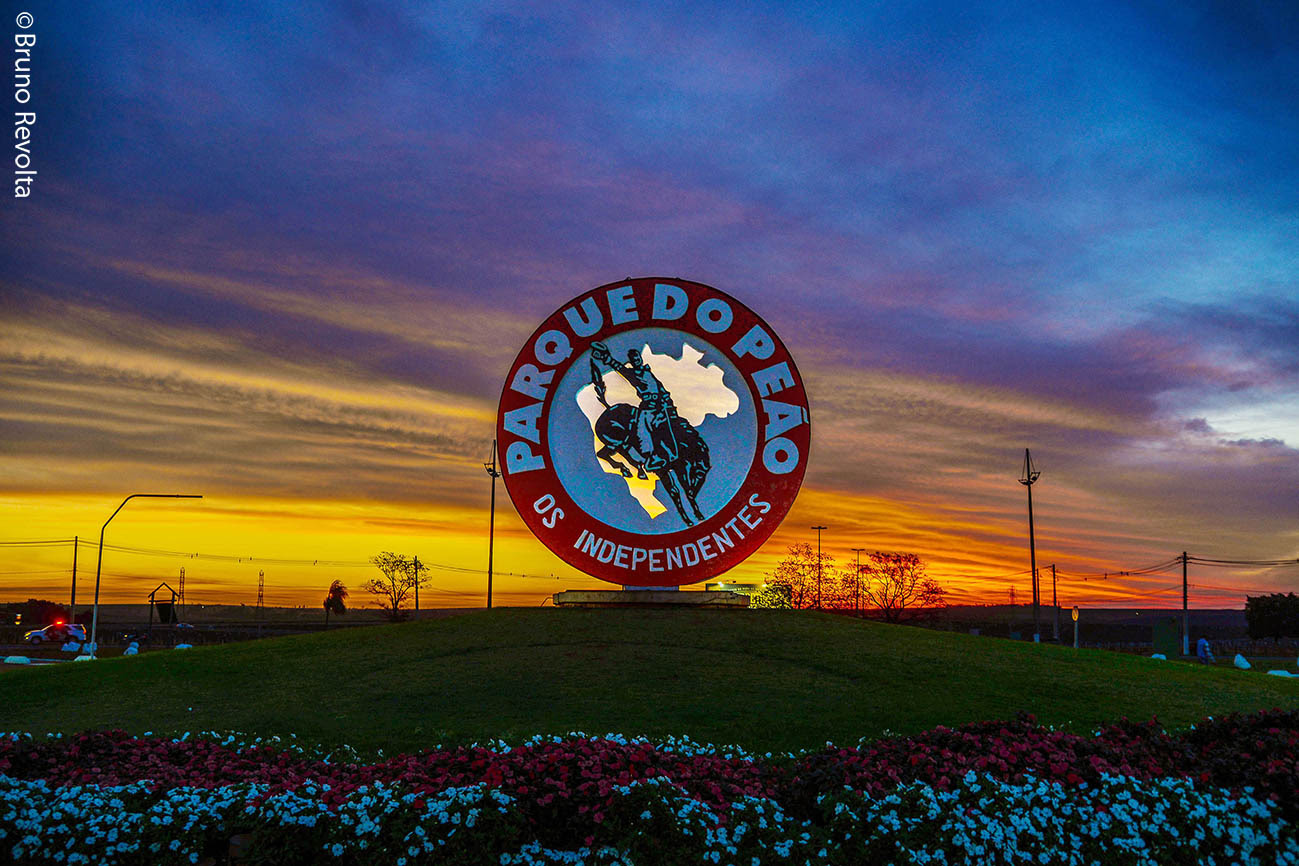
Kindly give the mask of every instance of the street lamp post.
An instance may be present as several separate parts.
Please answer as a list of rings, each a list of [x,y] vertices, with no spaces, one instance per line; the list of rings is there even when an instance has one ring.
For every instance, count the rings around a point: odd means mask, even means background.
[[[76,593],[77,571],[77,561],[79,545],[79,536],[74,536],[74,553],[73,558],[70,608],[68,621],[72,625],[76,625]]]
[[[493,441],[490,463],[484,463],[484,468],[492,480],[491,485],[491,494],[489,524],[489,559],[488,568],[486,605],[488,609],[492,608],[493,557],[494,549],[494,521],[496,480],[502,475],[497,466],[497,439]]]
[[[1054,613],[1053,632],[1053,640],[1058,644],[1060,635],[1060,610],[1058,605],[1057,586],[1057,577],[1056,566],[1053,562],[1051,566],[1052,576],[1053,602]]]
[[[856,564],[854,588],[854,604],[856,612],[860,614],[860,554],[865,548],[853,548],[852,550],[856,555]]]
[[[101,528],[97,559],[95,592],[89,655],[96,658],[97,652],[97,629],[103,546],[106,527],[124,506],[129,501],[134,498],[202,498],[202,495],[174,494],[156,494],[138,493],[127,496]]]
[[[817,609],[821,609],[822,605],[821,589],[823,565],[821,547],[821,532],[829,527],[820,525],[810,527],[817,531],[818,536],[817,559]]]
[[[1035,467],[1031,459],[1029,449],[1026,448],[1023,471],[1019,481],[1028,489],[1028,508],[1031,575],[1032,579],[1033,599],[1034,641],[1038,641],[1040,637],[1039,605],[1040,601],[1038,575],[1035,558],[1035,545],[1031,489],[1032,484],[1037,481],[1041,473]]]

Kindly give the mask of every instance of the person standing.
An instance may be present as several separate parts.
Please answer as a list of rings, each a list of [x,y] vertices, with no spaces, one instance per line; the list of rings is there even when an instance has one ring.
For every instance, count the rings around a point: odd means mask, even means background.
[[[1209,643],[1205,637],[1202,637],[1197,640],[1196,649],[1197,657],[1202,664],[1213,664],[1214,658]]]

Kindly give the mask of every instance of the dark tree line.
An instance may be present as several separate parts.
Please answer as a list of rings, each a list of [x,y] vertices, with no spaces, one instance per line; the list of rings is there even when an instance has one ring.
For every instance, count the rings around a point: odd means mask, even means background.
[[[29,629],[39,628],[43,626],[60,620],[68,621],[69,611],[65,605],[47,600],[30,598],[24,602],[11,602],[3,605],[4,617],[4,624],[11,625],[17,624]],[[84,613],[78,619],[84,619]]]
[[[1292,592],[1287,594],[1277,593],[1261,596],[1246,596],[1245,612],[1250,639],[1299,637],[1299,596]]]

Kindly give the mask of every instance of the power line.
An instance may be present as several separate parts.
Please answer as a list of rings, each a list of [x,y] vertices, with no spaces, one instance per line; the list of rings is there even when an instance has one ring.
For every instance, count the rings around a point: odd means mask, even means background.
[[[241,564],[248,563],[296,566],[302,567],[357,568],[373,568],[373,563],[368,560],[297,559],[181,551],[110,544],[105,543],[104,548],[112,552],[141,555]],[[482,575],[486,573],[486,569],[438,563],[420,562],[427,568],[452,574]],[[12,547],[40,547],[73,546],[73,539],[60,540],[14,540],[0,543]],[[547,575],[505,572],[506,576],[523,579],[546,580],[574,579],[570,576],[551,574]],[[430,587],[433,591],[460,596],[474,596],[478,593],[459,591]],[[11,572],[12,574],[43,573],[67,573],[68,569],[45,572]],[[81,545],[97,549],[98,545],[90,541],[80,541]],[[117,574],[118,577],[138,577],[142,575]]]
[[[177,551],[161,549],[105,544],[104,548],[111,551],[144,555],[231,562],[238,564],[251,563],[282,565],[339,567],[369,567],[373,565],[370,561],[350,560],[303,559],[292,559],[243,555]],[[98,546],[90,542],[82,542],[92,547]]]
[[[1299,566],[1299,559],[1279,560],[1220,560],[1189,556],[1188,561],[1199,564],[1220,567],[1266,567]]]
[[[996,580],[1007,578],[1023,576],[1031,573],[1031,569],[1022,569],[1022,570],[993,575],[979,575],[977,579]]]
[[[1131,598],[1152,597],[1162,595],[1182,588],[1180,582],[1162,587],[1151,588],[1140,591],[1133,591],[1116,588],[1112,590],[1106,590],[1099,588],[1095,591],[1101,594],[1108,594],[1122,598]]]
[[[459,597],[471,597],[478,598],[482,594],[475,592],[466,592],[446,589],[429,584],[424,587],[426,593],[430,591],[447,595]]]
[[[184,551],[111,544],[105,543],[104,549],[116,552],[241,563],[245,561],[270,564],[327,567],[369,567],[373,564],[368,560],[360,560],[288,558]],[[1160,573],[1181,563],[1181,556],[1173,556],[1151,565],[1127,569],[1114,569],[1094,572],[1059,570],[1060,576],[1079,577],[1135,576]],[[1299,566],[1299,559],[1250,560],[1246,559],[1222,559],[1194,556],[1188,556],[1188,562],[1210,566],[1229,567],[1274,567]],[[0,541],[0,547],[57,547],[74,545],[97,547],[94,541],[64,538],[60,539],[14,539]],[[424,563],[429,567],[454,572],[478,574],[486,573],[485,569],[438,563]],[[977,575],[979,579],[995,580],[1030,574],[1031,568],[990,575]],[[533,575],[511,575],[518,577]]]
[[[1181,556],[1176,556],[1155,564],[1139,568],[1115,570],[1109,570],[1102,572],[1077,572],[1060,570],[1060,574],[1072,577],[1081,577],[1085,579],[1093,577],[1099,577],[1103,579],[1113,576],[1139,576],[1165,573],[1171,568],[1181,564]]]
[[[1190,583],[1191,588],[1204,589],[1213,591],[1237,593],[1268,594],[1276,592],[1275,588],[1271,589],[1252,588],[1242,587],[1226,587],[1204,584]]]
[[[1140,598],[1160,596],[1171,592],[1180,591],[1181,586],[1180,582],[1162,588],[1158,588],[1143,592],[1129,592],[1125,593],[1125,597],[1136,597]]]
[[[367,560],[285,558],[181,551],[105,543],[104,549],[119,553],[241,564],[250,563],[303,567],[346,568],[369,568],[374,564]],[[1058,570],[1058,577],[1107,580],[1111,577],[1137,577],[1167,573],[1171,569],[1182,564],[1180,555],[1140,568],[1091,572]],[[1270,568],[1299,566],[1299,559],[1247,560],[1187,556],[1188,563],[1218,568]],[[0,548],[59,548],[77,545],[98,548],[93,541],[71,538],[13,539],[0,541]],[[486,569],[420,561],[429,569],[451,574],[480,575],[487,573]],[[1190,585],[1197,588],[1220,592],[1266,593],[1274,590],[1195,584]],[[1029,575],[1031,568],[992,575],[967,575],[976,580],[1001,580]],[[574,579],[570,576],[506,572],[509,577],[533,580],[557,580]],[[67,574],[69,569],[0,572],[0,576],[21,576],[43,574]],[[478,594],[430,587],[432,591],[450,595],[470,597]],[[1137,598],[1160,594],[1170,590],[1157,590],[1153,592],[1125,592],[1126,596]]]

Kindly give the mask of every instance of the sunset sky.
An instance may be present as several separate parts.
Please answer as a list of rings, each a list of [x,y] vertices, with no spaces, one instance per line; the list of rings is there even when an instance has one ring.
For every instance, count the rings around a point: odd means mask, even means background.
[[[100,527],[128,492],[201,493],[204,500],[132,501],[107,530],[104,563],[104,600],[135,601],[185,567],[190,601],[253,603],[262,569],[268,604],[318,604],[335,577],[357,590],[379,550],[410,553],[435,566],[424,606],[480,605],[486,579],[490,448],[497,401],[509,364],[535,326],[572,296],[625,276],[680,276],[728,291],[770,322],[798,362],[811,400],[812,450],[802,494],[783,526],[731,579],[757,581],[819,522],[826,551],[845,563],[854,547],[918,552],[959,603],[1029,597],[1026,491],[1017,481],[1026,446],[1043,474],[1033,489],[1039,565],[1058,564],[1062,604],[1180,606],[1180,573],[1120,576],[1181,554],[1224,560],[1299,559],[1299,7],[1292,3],[678,4],[170,3],[32,3],[32,197],[4,198],[0,315],[0,600],[67,596],[73,547],[26,542],[98,537]],[[524,527],[498,487],[495,602],[534,605],[559,589],[601,586],[550,555]],[[1299,567],[1191,567],[1192,604],[1239,607],[1247,592],[1299,590]],[[94,546],[79,550],[79,603],[94,582]]]

